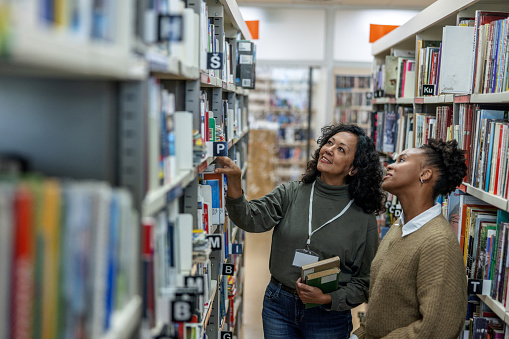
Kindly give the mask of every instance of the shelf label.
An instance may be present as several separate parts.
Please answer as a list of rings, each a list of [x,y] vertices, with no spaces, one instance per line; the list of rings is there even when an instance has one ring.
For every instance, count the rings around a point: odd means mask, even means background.
[[[235,267],[234,264],[223,264],[222,270],[222,274],[226,276],[232,276],[234,275],[234,271]]]
[[[242,244],[231,244],[231,253],[229,254],[242,254]]]
[[[185,279],[185,286],[188,288],[196,288],[198,292],[196,292],[200,295],[204,295],[204,277],[202,276],[187,276],[183,279]]]
[[[435,93],[435,85],[423,85],[422,91],[423,95],[432,95],[432,97]]]
[[[226,142],[213,142],[213,156],[228,156],[228,143]]]
[[[159,15],[158,26],[158,42],[165,41],[170,41],[179,42],[183,40],[183,19],[182,15],[169,15],[165,14],[163,15]]]
[[[172,302],[172,321],[175,322],[188,322],[191,320],[192,316],[192,301],[178,300]]]
[[[468,293],[471,294],[475,294],[488,295],[490,294],[491,286],[491,280],[490,280],[469,279],[468,282]]]
[[[470,101],[470,95],[463,95],[459,96],[455,96],[454,98],[454,102],[457,103],[469,103]]]
[[[221,235],[207,235],[207,239],[209,242],[212,250],[221,250],[222,246],[222,240]]]
[[[207,69],[209,69],[218,70],[223,68],[223,53],[207,53]]]
[[[233,337],[233,335],[231,331],[221,331],[220,338],[223,339],[232,339]]]

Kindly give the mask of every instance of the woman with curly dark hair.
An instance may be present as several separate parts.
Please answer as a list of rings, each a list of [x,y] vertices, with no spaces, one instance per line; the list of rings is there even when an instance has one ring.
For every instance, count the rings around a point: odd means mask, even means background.
[[[228,175],[228,185],[226,205],[230,219],[239,227],[249,232],[263,232],[273,229],[270,263],[271,280],[265,292],[262,312],[264,335],[265,339],[280,338],[348,338],[352,329],[351,309],[366,301],[368,296],[370,266],[378,246],[378,235],[375,213],[383,210],[384,196],[381,191],[382,169],[373,143],[360,128],[354,125],[341,124],[336,126],[327,126],[322,129],[322,135],[318,140],[318,148],[309,162],[302,181],[293,181],[278,186],[270,193],[259,199],[246,201],[241,188],[241,172],[231,159],[223,157],[218,158],[221,167],[214,171]],[[305,264],[336,256],[340,257],[340,288],[332,293],[324,293],[318,288],[307,285],[300,281],[300,267]],[[319,304],[318,307],[306,308],[305,303]]]
[[[457,338],[464,324],[467,306],[467,282],[462,253],[456,236],[451,226],[442,214],[441,205],[434,202],[439,195],[446,195],[453,191],[462,181],[467,169],[463,150],[459,149],[456,140],[445,142],[441,140],[430,139],[427,144],[417,149],[409,149],[402,152],[393,164],[389,165],[382,185],[383,189],[397,196],[401,204],[403,211],[401,218],[393,225],[385,236],[372,263],[369,308],[365,320],[352,338]]]

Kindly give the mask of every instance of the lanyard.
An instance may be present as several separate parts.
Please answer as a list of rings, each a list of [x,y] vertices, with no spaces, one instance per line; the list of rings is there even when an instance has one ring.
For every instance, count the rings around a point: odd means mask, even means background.
[[[343,215],[348,209],[352,204],[354,201],[353,199],[349,201],[349,202],[343,210],[337,215],[328,221],[318,228],[316,230],[312,231],[312,227],[311,223],[312,219],[312,205],[313,201],[314,189],[316,181],[314,182],[313,182],[310,196],[309,209],[309,229],[307,243],[307,249],[309,250],[310,243],[311,239],[311,236],[316,232],[323,228],[325,226],[334,221]]]

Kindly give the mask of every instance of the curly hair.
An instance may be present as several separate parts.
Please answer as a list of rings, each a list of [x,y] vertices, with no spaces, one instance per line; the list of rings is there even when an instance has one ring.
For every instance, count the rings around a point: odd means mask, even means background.
[[[439,195],[446,195],[452,192],[459,185],[460,185],[467,172],[467,166],[465,162],[465,151],[458,148],[458,144],[456,140],[452,140],[446,142],[440,139],[428,139],[428,143],[420,147],[425,153],[426,161],[425,165],[433,167],[437,169],[439,174],[437,179],[433,188],[433,196],[434,200]]]
[[[375,148],[373,141],[367,136],[363,129],[354,124],[341,124],[335,125],[326,125],[321,129],[322,135],[318,138],[317,143],[319,146],[312,155],[312,159],[308,161],[306,171],[303,175],[302,182],[310,184],[315,181],[318,176],[320,176],[320,172],[317,168],[320,150],[328,141],[331,137],[340,132],[348,132],[357,136],[357,145],[353,163],[354,168],[358,170],[354,176],[347,176],[346,181],[350,194],[353,198],[355,203],[367,213],[377,213],[385,211],[384,205],[386,197],[384,193],[381,189],[381,185],[383,176],[383,170],[379,160],[379,155]]]

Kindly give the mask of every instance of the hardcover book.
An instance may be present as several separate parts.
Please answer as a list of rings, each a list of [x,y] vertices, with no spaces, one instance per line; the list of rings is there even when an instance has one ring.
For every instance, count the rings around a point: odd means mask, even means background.
[[[334,291],[338,289],[339,285],[339,274],[340,270],[339,267],[332,267],[332,268],[317,272],[309,274],[306,279],[306,283],[310,286],[313,286],[321,289],[323,293],[329,293]],[[310,303],[306,303],[305,309],[315,307],[320,305],[318,304]]]

